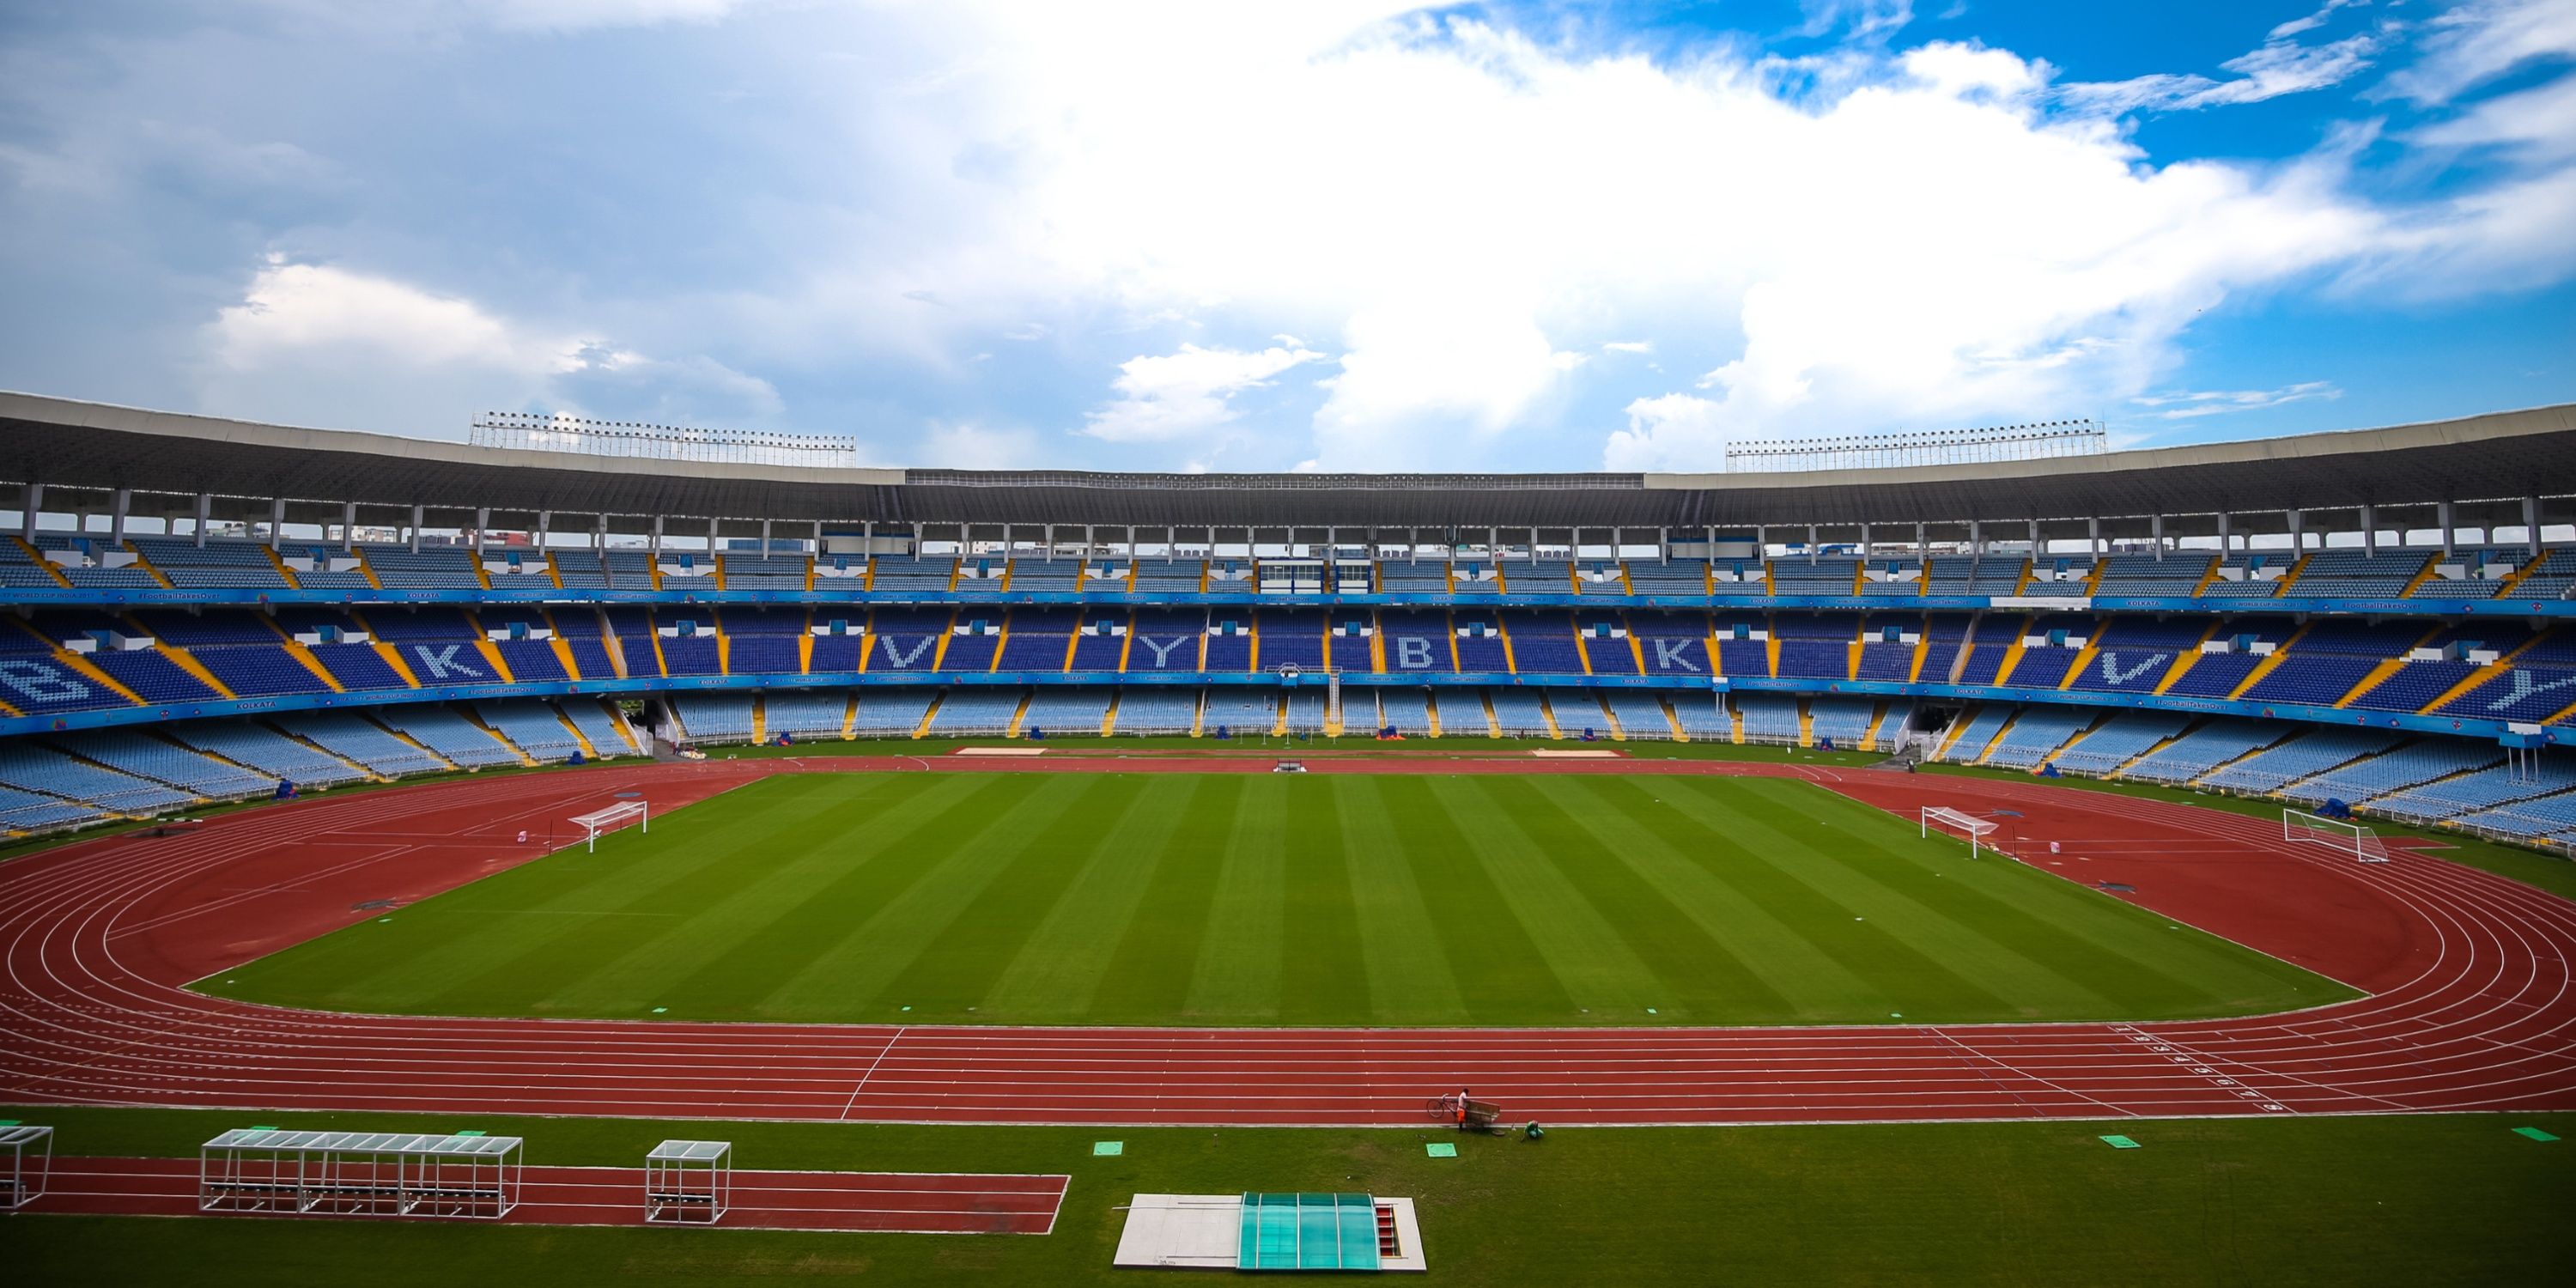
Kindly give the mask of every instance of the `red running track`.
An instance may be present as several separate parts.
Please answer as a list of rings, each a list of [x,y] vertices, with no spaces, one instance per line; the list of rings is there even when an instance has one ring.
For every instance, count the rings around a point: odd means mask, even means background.
[[[738,1171],[733,1174],[729,1208],[714,1228],[848,1232],[1050,1234],[1069,1181],[1067,1176]],[[47,1192],[22,1209],[32,1213],[146,1216],[198,1216],[198,1160],[159,1158],[71,1157],[54,1160]],[[523,1170],[520,1203],[497,1224],[644,1226],[642,1168],[528,1167]],[[401,1219],[327,1216],[292,1219]]]
[[[185,982],[371,914],[350,906],[366,897],[418,898],[537,855],[514,836],[634,789],[671,808],[770,772],[927,769],[920,759],[838,758],[621,767],[429,785],[248,810],[172,836],[101,838],[0,865],[0,1101],[217,1107],[894,1121],[1125,1124],[1415,1124],[1427,1096],[1462,1084],[1549,1123],[1736,1123],[2576,1108],[2576,994],[2569,989],[2576,903],[2420,853],[2362,866],[2280,838],[2276,823],[2186,806],[2032,783],[1708,762],[1421,758],[1312,760],[1315,771],[1801,775],[1906,816],[1920,803],[2009,812],[2022,852],[2072,878],[2134,884],[2133,901],[2353,984],[2370,997],[2288,1015],[2184,1023],[1510,1030],[909,1027],[373,1017],[259,1007],[187,992]],[[1271,761],[1090,756],[955,765],[985,771],[1268,769]]]

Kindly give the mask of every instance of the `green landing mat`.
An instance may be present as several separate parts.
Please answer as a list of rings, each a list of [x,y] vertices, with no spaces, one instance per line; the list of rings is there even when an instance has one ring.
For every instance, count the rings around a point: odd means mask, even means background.
[[[2104,1135],[2098,1138],[2116,1149],[2133,1149],[2141,1147],[2138,1142],[2124,1135]]]
[[[1457,1157],[1457,1147],[1454,1143],[1441,1142],[1426,1144],[1426,1155],[1435,1158],[1452,1158]]]
[[[2535,1127],[2519,1127],[2513,1129],[2515,1133],[2533,1140],[2543,1142],[2552,1142],[2560,1139],[2556,1135]]]
[[[1092,1150],[1093,1156],[1123,1156],[1123,1141],[1099,1141],[1094,1143]]]

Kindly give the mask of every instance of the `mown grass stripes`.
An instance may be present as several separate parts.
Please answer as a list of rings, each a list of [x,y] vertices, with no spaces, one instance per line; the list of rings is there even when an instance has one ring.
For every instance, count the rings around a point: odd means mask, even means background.
[[[613,835],[595,856],[557,854],[227,973],[206,988],[260,1000],[401,1013],[538,1014],[730,1019],[1065,1023],[1405,1024],[1784,1023],[2148,1018],[2258,1013],[2346,997],[2341,986],[2037,870],[1917,837],[1911,824],[1792,780],[1665,777],[784,774],[658,819],[652,835]]]

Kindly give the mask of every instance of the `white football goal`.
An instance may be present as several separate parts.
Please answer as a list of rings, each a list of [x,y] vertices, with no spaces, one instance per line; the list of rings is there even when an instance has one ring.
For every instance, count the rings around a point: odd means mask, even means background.
[[[2389,862],[2389,853],[2374,830],[2357,822],[2327,818],[2298,810],[2283,810],[2284,841],[2315,843],[2329,847],[2361,863]]]
[[[1975,857],[1987,836],[1996,830],[1998,824],[1946,807],[1923,807],[1919,813],[1920,835],[1927,837],[1937,828],[1947,834],[1960,836],[1969,842],[1971,857]]]
[[[640,800],[620,802],[602,809],[571,818],[570,822],[585,829],[586,852],[594,852],[600,835],[631,822],[640,823],[642,832],[649,833],[649,809],[646,803]]]

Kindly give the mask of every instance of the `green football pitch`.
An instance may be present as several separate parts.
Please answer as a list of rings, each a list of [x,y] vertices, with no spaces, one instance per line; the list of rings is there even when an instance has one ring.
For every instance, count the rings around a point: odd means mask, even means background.
[[[561,852],[203,981],[205,990],[250,1000],[379,1013],[802,1021],[1440,1025],[1719,1024],[2176,1018],[2274,1012],[2353,996],[2336,983],[2039,871],[1917,836],[1916,825],[1789,779],[1508,775],[813,774],[773,775],[604,840],[596,854]]]

